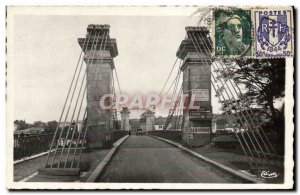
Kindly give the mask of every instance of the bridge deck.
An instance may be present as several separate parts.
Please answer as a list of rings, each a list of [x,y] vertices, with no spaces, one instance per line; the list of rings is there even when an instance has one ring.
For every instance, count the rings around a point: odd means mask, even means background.
[[[173,183],[177,182],[188,183],[242,183],[242,181],[206,163],[199,160],[175,147],[164,142],[148,136],[130,136],[120,147],[118,151],[106,168],[103,174],[98,178],[98,182],[118,182],[151,183],[155,183],[159,182],[166,183]]]

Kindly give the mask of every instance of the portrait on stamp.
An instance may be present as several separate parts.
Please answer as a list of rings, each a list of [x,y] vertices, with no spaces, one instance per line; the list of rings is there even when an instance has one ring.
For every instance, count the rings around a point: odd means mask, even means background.
[[[242,10],[238,9],[239,10],[227,10],[219,9],[214,11],[215,25],[215,56],[251,56],[252,52],[251,29],[251,11]]]

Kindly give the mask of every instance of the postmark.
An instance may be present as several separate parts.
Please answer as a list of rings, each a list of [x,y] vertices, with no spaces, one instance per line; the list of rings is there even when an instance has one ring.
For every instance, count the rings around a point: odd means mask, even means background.
[[[215,9],[213,13],[214,17],[214,40],[215,38],[214,45],[214,53],[215,57],[252,57],[252,34],[251,9],[246,10],[237,8],[235,9]]]
[[[292,8],[274,8],[272,9],[263,9],[253,10],[254,20],[254,34],[255,42],[254,53],[254,57],[259,58],[278,58],[293,57],[293,12]]]

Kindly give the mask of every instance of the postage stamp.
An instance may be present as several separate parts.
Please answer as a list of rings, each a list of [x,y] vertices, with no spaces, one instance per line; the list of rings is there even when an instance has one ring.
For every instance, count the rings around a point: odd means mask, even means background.
[[[254,31],[255,45],[254,50],[255,56],[253,57],[260,58],[276,58],[293,57],[293,12],[292,8],[274,9],[264,9],[254,10]]]
[[[251,31],[252,27],[251,18],[251,10],[235,9],[214,9],[215,27],[214,31],[215,35],[215,57],[235,57],[248,56],[248,57],[252,56],[252,40]]]

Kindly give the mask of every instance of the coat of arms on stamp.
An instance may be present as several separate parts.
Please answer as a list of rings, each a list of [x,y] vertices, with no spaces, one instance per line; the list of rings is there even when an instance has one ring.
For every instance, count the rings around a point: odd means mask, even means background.
[[[254,10],[254,38],[256,39],[255,48],[255,57],[260,58],[288,57],[293,57],[293,18],[291,9],[268,9],[266,10]]]
[[[233,9],[218,9],[214,11],[215,25],[215,57],[231,57],[252,56],[252,41],[251,30],[252,26],[251,17],[251,10]]]

